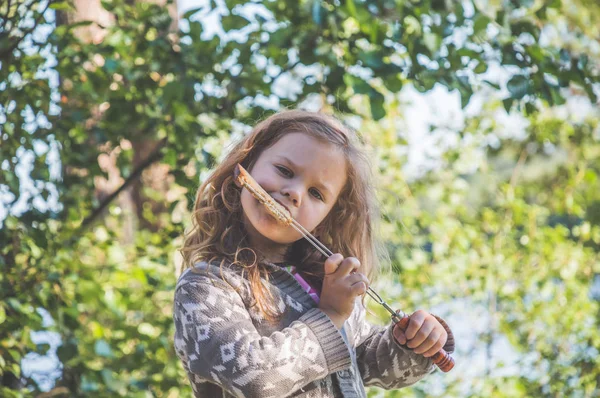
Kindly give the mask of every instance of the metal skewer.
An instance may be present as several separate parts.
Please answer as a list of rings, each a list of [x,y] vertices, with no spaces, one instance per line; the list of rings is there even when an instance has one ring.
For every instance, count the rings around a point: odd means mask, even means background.
[[[321,242],[292,217],[286,209],[278,203],[258,185],[240,164],[236,169],[235,175],[239,182],[261,203],[267,207],[267,208],[277,220],[293,228],[303,236],[307,240],[322,254],[326,257],[330,257],[334,254]],[[373,300],[385,308],[390,314],[393,321],[397,323],[407,315],[401,311],[394,311],[383,299],[376,291],[369,286],[366,292]]]
[[[265,191],[260,186],[241,165],[237,164],[234,173],[235,177],[239,184],[248,190],[261,204],[265,205],[268,211],[281,223],[292,227],[314,246],[320,253],[329,258],[333,253],[321,242],[292,217],[288,210],[277,202]],[[366,293],[379,304],[383,306],[391,315],[392,321],[400,326],[401,330],[405,331],[409,323],[409,316],[402,311],[395,311],[369,286]],[[447,372],[451,370],[454,366],[454,359],[444,349],[440,349],[431,359],[442,371]]]
[[[332,252],[298,222],[293,218],[292,221],[289,225],[302,234],[305,239],[309,241],[312,245],[326,257],[329,257],[333,255],[333,252]],[[383,306],[391,315],[393,320],[397,323],[405,314],[401,311],[394,311],[382,298],[375,290],[368,286],[366,293],[374,300],[379,304]]]

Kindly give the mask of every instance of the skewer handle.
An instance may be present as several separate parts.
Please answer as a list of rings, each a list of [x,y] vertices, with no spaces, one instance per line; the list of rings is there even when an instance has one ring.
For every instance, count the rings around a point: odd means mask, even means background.
[[[431,357],[432,361],[437,365],[440,370],[444,372],[448,372],[454,367],[455,363],[454,359],[450,355],[450,354],[443,349],[441,349]],[[401,330],[405,331],[408,326],[409,322],[409,316],[405,314],[401,314],[403,315],[397,323]]]

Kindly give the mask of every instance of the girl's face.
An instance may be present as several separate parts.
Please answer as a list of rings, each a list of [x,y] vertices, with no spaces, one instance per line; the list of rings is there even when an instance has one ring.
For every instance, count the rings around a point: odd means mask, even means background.
[[[322,222],[336,202],[338,197],[346,182],[347,168],[344,154],[336,147],[303,133],[291,133],[285,135],[262,153],[249,171],[253,178],[277,201],[288,209],[294,219],[311,232]],[[303,237],[292,227],[280,224],[247,190],[242,189],[241,200],[244,216],[244,222],[252,248],[260,251],[267,261],[276,262],[282,261],[288,245]]]

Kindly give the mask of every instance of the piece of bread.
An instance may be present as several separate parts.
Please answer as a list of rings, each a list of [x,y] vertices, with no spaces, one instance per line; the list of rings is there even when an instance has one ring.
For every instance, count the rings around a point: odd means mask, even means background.
[[[288,210],[272,198],[254,179],[240,164],[237,164],[234,170],[234,176],[240,185],[246,188],[260,203],[264,205],[269,212],[275,217],[278,222],[285,225],[289,225],[294,221]]]

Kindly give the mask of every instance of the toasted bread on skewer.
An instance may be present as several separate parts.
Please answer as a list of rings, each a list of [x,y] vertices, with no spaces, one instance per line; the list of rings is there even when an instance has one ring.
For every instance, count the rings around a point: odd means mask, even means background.
[[[237,164],[234,170],[234,176],[240,185],[244,187],[262,204],[266,207],[266,208],[276,219],[280,223],[288,226],[294,221],[291,215],[287,209],[273,199],[254,179],[240,164]]]

